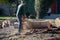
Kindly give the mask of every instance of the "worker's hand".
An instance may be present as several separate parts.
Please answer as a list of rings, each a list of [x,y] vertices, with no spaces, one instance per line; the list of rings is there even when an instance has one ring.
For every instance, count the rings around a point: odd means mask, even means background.
[[[26,19],[27,17],[28,16],[24,15],[23,14],[22,19]]]

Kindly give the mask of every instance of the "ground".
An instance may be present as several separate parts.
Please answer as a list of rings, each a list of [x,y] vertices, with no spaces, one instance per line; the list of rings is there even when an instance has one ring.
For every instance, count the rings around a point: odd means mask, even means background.
[[[0,29],[0,40],[44,40],[48,38],[60,38],[60,34],[50,33],[38,33],[42,31],[38,31],[36,34],[36,31],[31,34],[23,35],[16,35],[14,34],[18,32],[18,29],[16,28],[13,27],[15,26],[11,26],[9,27],[5,27],[7,28]],[[52,19],[51,22],[54,22]],[[37,30],[38,30],[38,29],[37,28]]]

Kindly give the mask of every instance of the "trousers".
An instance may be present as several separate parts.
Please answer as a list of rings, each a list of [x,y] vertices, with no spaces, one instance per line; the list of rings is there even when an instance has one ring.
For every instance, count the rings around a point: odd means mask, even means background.
[[[18,23],[18,32],[21,32],[22,26],[22,15],[17,15],[19,25]]]

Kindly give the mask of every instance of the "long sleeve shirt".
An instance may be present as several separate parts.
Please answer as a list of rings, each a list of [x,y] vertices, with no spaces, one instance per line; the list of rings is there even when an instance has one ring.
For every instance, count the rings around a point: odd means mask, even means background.
[[[25,8],[24,10],[24,5],[22,4],[21,3],[18,7],[17,11],[16,16],[24,14]]]

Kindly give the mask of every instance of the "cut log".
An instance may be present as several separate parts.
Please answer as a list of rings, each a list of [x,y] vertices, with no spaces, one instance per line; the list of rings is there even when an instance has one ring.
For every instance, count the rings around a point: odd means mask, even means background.
[[[60,27],[60,18],[56,18],[55,21],[56,27]]]
[[[4,21],[0,20],[0,28],[4,28],[2,26],[2,22]]]
[[[33,19],[29,21],[29,20],[25,21],[22,23],[24,28],[25,27],[25,28],[32,28],[32,29],[50,28],[50,25],[51,25],[49,21],[41,21],[39,20],[38,22],[37,20],[34,20]],[[33,20],[33,21],[32,21]]]

